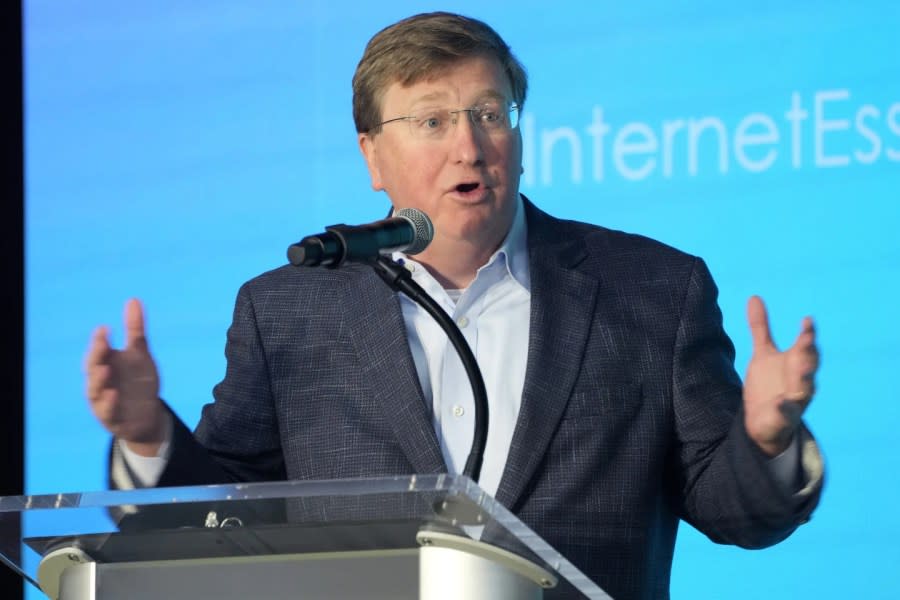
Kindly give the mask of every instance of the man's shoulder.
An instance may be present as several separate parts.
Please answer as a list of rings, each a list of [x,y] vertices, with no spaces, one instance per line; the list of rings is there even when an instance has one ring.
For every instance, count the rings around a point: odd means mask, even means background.
[[[343,266],[339,269],[332,269],[324,267],[298,267],[288,264],[264,272],[250,279],[243,284],[242,290],[253,295],[279,293],[301,293],[305,292],[322,294],[334,289],[342,287],[348,282],[354,279],[367,276],[371,269],[363,265],[355,264]]]
[[[350,307],[360,309],[381,303],[390,291],[382,292],[379,288],[380,281],[373,270],[364,265],[349,265],[336,269],[317,267],[297,267],[286,265],[262,273],[245,282],[238,291],[236,301],[236,311],[251,311],[258,322],[276,327],[287,318],[296,321],[314,317],[318,322],[341,322]]]
[[[697,260],[695,256],[658,240],[640,234],[623,231],[577,220],[564,219],[552,216],[532,206],[529,210],[529,238],[537,244],[576,247],[583,251],[588,262],[616,263],[621,265],[636,264],[643,265],[644,269],[657,265],[662,266],[691,265]]]
[[[675,260],[693,260],[694,256],[680,249],[653,238],[637,233],[614,229],[595,224],[576,221],[568,221],[583,232],[585,242],[589,248],[599,250],[613,250],[630,252],[647,253],[670,257]]]

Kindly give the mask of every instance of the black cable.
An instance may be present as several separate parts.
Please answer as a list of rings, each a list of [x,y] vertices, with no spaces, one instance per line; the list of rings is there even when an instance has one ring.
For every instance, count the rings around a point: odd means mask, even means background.
[[[422,307],[434,318],[446,333],[461,359],[473,391],[475,411],[473,443],[463,473],[475,482],[479,479],[486,445],[489,416],[486,390],[483,378],[474,355],[459,329],[447,313],[411,278],[411,274],[405,267],[385,256],[379,256],[372,264],[375,271],[391,288],[405,294]]]

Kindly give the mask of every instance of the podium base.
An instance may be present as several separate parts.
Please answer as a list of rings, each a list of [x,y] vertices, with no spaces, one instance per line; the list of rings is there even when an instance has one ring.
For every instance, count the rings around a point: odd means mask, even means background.
[[[41,586],[52,600],[140,600],[214,598],[218,600],[244,600],[248,598],[265,598],[269,600],[325,600],[362,598],[370,600],[541,600],[544,588],[554,587],[558,583],[552,574],[523,558],[494,546],[446,532],[421,530],[415,539],[422,547],[403,549],[264,555],[199,559],[98,563],[76,547],[61,548],[47,555],[41,569]]]
[[[70,566],[60,576],[58,600],[141,600],[215,598],[219,600],[245,600],[249,598],[264,598],[274,600],[331,600],[337,598],[370,598],[380,600],[415,599],[418,585],[417,549],[401,550],[269,556],[103,564],[91,562]]]

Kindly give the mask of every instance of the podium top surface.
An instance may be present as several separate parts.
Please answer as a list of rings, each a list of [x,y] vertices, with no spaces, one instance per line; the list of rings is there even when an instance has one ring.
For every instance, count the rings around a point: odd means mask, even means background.
[[[450,532],[501,547],[529,560],[558,576],[561,586],[586,598],[610,598],[581,572],[502,505],[464,476],[438,475],[413,475],[384,478],[316,481],[292,481],[0,497],[0,559],[36,586],[39,562],[44,555],[64,547],[75,547],[95,561],[103,563],[387,549],[416,548],[416,532],[427,529]]]

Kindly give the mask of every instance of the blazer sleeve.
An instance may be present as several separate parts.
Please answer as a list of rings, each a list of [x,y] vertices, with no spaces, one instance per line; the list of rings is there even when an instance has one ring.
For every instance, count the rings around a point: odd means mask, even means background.
[[[766,462],[768,458],[749,437],[745,429],[742,408],[742,384],[733,367],[734,349],[722,326],[722,316],[717,304],[717,289],[704,262],[695,258],[684,301],[673,352],[672,388],[677,446],[675,454],[678,491],[673,496],[680,499],[680,516],[718,543],[731,543],[747,548],[760,548],[779,542],[808,519],[818,502],[823,482],[821,459],[811,435],[804,425],[800,434],[802,462],[806,484],[797,494],[790,494],[774,477]]]
[[[264,346],[257,324],[255,308],[249,284],[245,284],[238,293],[232,323],[227,333],[226,353],[227,365],[225,377],[214,389],[215,402],[204,406],[199,424],[193,434],[176,416],[168,463],[157,485],[169,486],[261,481],[274,481],[286,479],[284,462]]]

